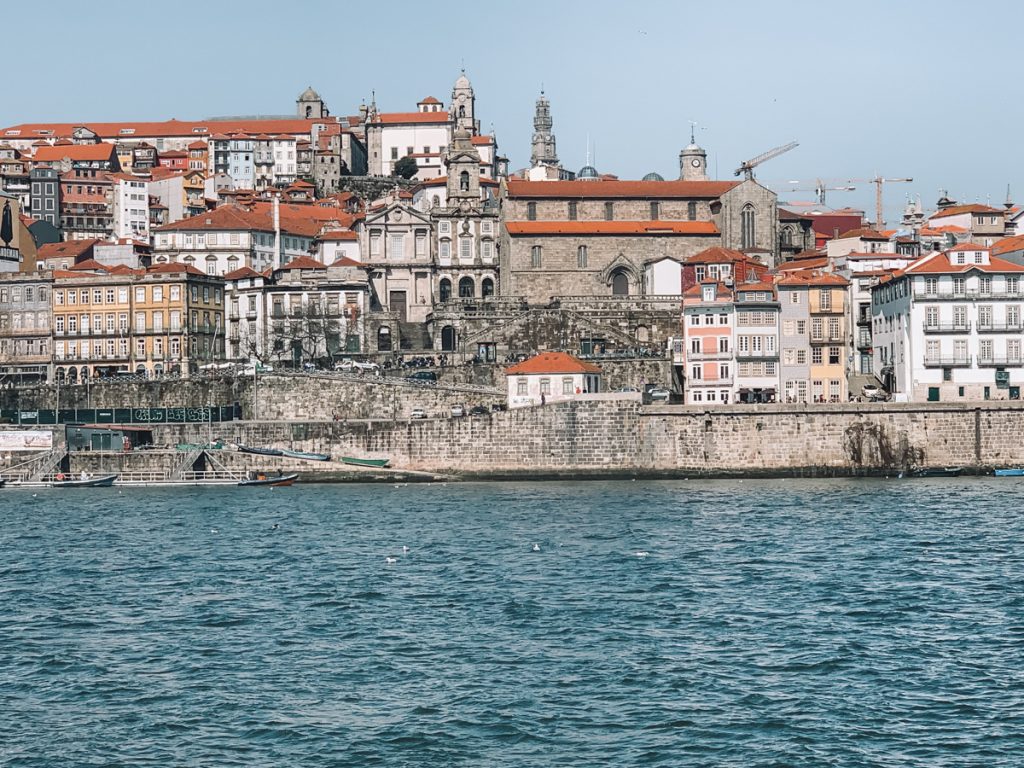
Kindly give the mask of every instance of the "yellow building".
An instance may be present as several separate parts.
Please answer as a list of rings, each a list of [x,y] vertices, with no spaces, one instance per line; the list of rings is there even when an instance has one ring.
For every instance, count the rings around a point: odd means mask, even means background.
[[[54,374],[58,380],[75,381],[87,377],[110,376],[120,373],[145,374],[151,376],[192,372],[205,363],[224,359],[224,293],[223,280],[182,264],[165,264],[142,270],[132,270],[126,267],[106,267],[90,260],[70,270],[56,272],[52,291]]]

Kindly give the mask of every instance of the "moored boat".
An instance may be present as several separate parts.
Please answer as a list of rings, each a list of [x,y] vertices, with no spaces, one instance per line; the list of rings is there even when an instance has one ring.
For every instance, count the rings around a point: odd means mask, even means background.
[[[286,457],[306,460],[319,461],[328,461],[332,458],[329,454],[281,449],[281,454]]]
[[[390,462],[389,458],[381,459],[372,459],[353,457],[342,457],[341,459],[342,463],[350,465],[377,468],[386,468]]]
[[[957,477],[963,472],[963,467],[923,467],[912,470],[908,476],[920,478],[943,477]]]
[[[1024,476],[1024,468],[1007,468],[1003,469],[994,469],[994,475],[998,477],[1013,477]]]
[[[85,476],[73,479],[71,478],[63,479],[63,474],[58,474],[56,479],[51,483],[51,487],[109,487],[113,485],[119,474],[113,474],[94,477]]]
[[[238,446],[239,451],[253,454],[273,456],[284,456],[282,450],[275,448],[266,448],[247,446],[240,444]]]
[[[254,475],[238,482],[238,486],[260,486],[283,487],[291,486],[296,480],[299,474],[293,473],[286,475],[268,475],[265,473],[252,473]]]

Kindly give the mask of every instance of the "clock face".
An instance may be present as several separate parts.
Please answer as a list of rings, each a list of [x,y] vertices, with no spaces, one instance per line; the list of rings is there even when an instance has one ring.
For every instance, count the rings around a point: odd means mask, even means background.
[[[700,167],[701,163],[700,159],[695,158],[691,160],[691,165],[695,168]]]
[[[465,102],[466,98],[465,94],[460,94],[458,98],[459,101],[461,102]]]

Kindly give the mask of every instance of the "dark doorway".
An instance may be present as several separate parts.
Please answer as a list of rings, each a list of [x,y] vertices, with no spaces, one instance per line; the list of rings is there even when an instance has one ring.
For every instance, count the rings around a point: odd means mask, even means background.
[[[453,326],[447,325],[442,328],[441,337],[441,343],[442,351],[449,352],[454,352],[456,348],[456,333]]]
[[[612,277],[612,294],[616,296],[625,296],[629,295],[629,279],[626,273],[622,271],[616,271]]]
[[[398,318],[401,322],[405,322],[407,318],[406,291],[391,291],[389,295],[389,299],[390,311],[398,313]]]

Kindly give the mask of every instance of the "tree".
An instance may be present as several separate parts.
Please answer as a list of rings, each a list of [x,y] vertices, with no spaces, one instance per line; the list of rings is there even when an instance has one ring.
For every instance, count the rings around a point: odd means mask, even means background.
[[[418,171],[418,167],[414,158],[408,155],[398,160],[394,166],[393,175],[406,179],[411,179]]]

